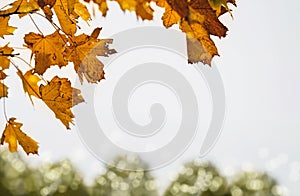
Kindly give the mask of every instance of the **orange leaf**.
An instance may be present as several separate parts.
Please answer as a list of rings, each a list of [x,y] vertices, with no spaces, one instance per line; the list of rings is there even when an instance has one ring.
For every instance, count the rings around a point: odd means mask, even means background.
[[[18,148],[18,142],[19,144],[27,154],[33,153],[31,154],[38,154],[38,143],[30,137],[25,134],[21,129],[23,123],[15,122],[16,119],[14,118],[10,118],[6,125],[6,126],[1,138],[1,145],[3,145],[5,141],[9,146],[9,150],[12,152],[16,152]]]
[[[101,28],[96,28],[90,36],[83,34],[76,36],[72,39],[73,41],[70,46],[67,46],[64,55],[66,59],[74,63],[75,70],[78,74],[82,83],[83,80],[83,74],[88,82],[95,83],[99,81],[104,78],[104,73],[103,69],[104,65],[97,58],[97,56],[107,56],[116,52],[115,50],[108,48],[108,45],[112,43],[112,39],[96,39],[99,35]]]
[[[38,76],[34,74],[33,70],[31,70],[27,71],[23,76],[23,74],[19,69],[17,73],[21,80],[22,80],[23,88],[25,93],[28,93],[30,99],[33,105],[33,102],[31,96],[34,96],[38,98],[41,98],[39,91],[39,88],[37,83],[41,80]]]
[[[0,66],[1,70],[8,69],[10,65],[10,60],[8,56],[11,55],[14,50],[12,48],[8,47],[8,45],[3,46],[5,47],[0,47]]]
[[[67,61],[65,60],[63,56],[63,52],[65,49],[64,47],[66,42],[66,38],[65,35],[61,34],[57,31],[52,34],[45,36],[44,36],[40,34],[32,33],[26,34],[24,38],[27,47],[32,50],[32,57],[34,54],[35,58],[35,67],[34,71],[39,74],[41,75],[52,65],[65,66],[67,65]]]
[[[11,4],[10,3],[10,8],[3,11],[0,11],[0,16],[8,16],[14,14],[19,14],[19,17],[22,17],[29,13],[32,13],[39,10],[39,6],[37,2],[37,0],[16,0],[16,1]]]
[[[46,104],[55,114],[56,118],[60,120],[66,127],[68,129],[70,129],[69,124],[73,122],[72,119],[74,116],[70,108],[84,101],[83,97],[81,96],[81,92],[79,89],[73,88],[71,86],[71,82],[66,78],[60,78],[56,76],[46,85],[40,85],[39,89],[41,97],[41,98]]]
[[[16,28],[16,27],[9,26],[8,23],[8,22],[10,18],[9,16],[5,17],[1,17],[0,15],[0,37],[5,38],[2,36],[7,35],[12,35]]]
[[[4,97],[8,97],[8,87],[1,82],[0,83],[0,99]]]

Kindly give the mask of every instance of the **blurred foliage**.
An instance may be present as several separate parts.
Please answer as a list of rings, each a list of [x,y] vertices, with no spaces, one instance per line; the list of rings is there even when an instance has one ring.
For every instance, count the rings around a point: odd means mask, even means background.
[[[107,195],[116,196],[157,196],[158,192],[156,188],[156,184],[154,178],[146,171],[142,168],[147,168],[145,164],[141,160],[135,156],[125,156],[121,157],[118,157],[115,161],[109,164],[113,166],[108,166],[107,171],[102,175],[97,178],[95,184],[92,189],[92,195],[107,196]]]
[[[36,168],[30,168],[20,157],[17,153],[10,153],[7,151],[0,151],[0,196],[30,195],[78,196],[92,195],[99,196],[159,196],[155,179],[150,175],[149,171],[144,171],[148,166],[135,156],[124,156],[116,158],[106,169],[104,173],[95,179],[94,184],[90,186],[85,185],[80,175],[68,160],[61,161],[53,164],[48,163],[42,164]],[[227,179],[221,175],[213,164],[206,162],[193,161],[185,164],[183,168],[178,174],[176,178],[164,192],[164,196],[248,196],[277,196],[282,195],[280,187],[273,178],[266,174],[255,171],[247,172],[242,171],[235,175],[233,179]]]
[[[282,195],[281,187],[277,185],[275,180],[265,173],[261,173],[256,171],[248,172],[242,171],[234,176],[232,183],[228,183],[228,180],[219,173],[214,165],[208,162],[192,161],[194,162],[187,163],[179,173],[177,177],[165,191],[164,196],[231,196],[278,196]]]

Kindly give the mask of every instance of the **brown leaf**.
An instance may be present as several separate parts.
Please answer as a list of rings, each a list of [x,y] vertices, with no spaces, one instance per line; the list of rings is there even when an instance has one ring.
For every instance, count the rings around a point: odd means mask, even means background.
[[[164,14],[162,18],[164,26],[169,27],[175,24],[179,24],[181,30],[186,33],[187,37],[187,43],[188,59],[189,63],[194,63],[201,62],[210,65],[213,57],[218,54],[217,48],[214,43],[209,36],[214,35],[220,37],[225,37],[228,29],[221,23],[218,17],[223,14],[230,11],[227,6],[227,3],[235,4],[235,0],[192,0],[188,1],[182,0],[154,0],[158,6],[165,8]]]
[[[108,48],[108,45],[112,43],[112,39],[96,39],[99,35],[101,28],[96,28],[90,36],[83,34],[74,37],[72,42],[70,46],[67,46],[64,55],[68,61],[74,62],[74,69],[78,74],[82,83],[84,75],[88,82],[95,83],[99,81],[104,78],[104,74],[103,67],[104,66],[101,61],[97,59],[97,56],[107,56],[116,52],[115,50]]]
[[[16,118],[10,118],[6,125],[6,126],[1,138],[1,145],[3,145],[5,141],[9,146],[9,150],[12,152],[16,152],[18,148],[18,144],[20,145],[27,154],[27,155],[31,153],[34,154],[38,154],[38,143],[30,137],[25,134],[21,129],[23,123],[15,122]]]
[[[59,67],[68,65],[66,60],[65,60],[63,56],[63,52],[65,49],[66,39],[65,35],[61,34],[57,31],[52,34],[45,36],[44,36],[40,34],[32,33],[26,34],[24,38],[27,47],[32,50],[32,57],[34,54],[35,58],[35,66],[34,71],[39,74],[41,75],[52,65],[58,65]]]
[[[46,85],[40,85],[39,90],[41,97],[41,98],[46,104],[55,114],[56,118],[60,120],[66,127],[68,129],[70,128],[70,124],[74,121],[71,119],[75,117],[71,110],[71,107],[80,103],[84,101],[83,97],[80,95],[81,91],[78,89],[71,87],[71,82],[66,78],[60,78],[56,76]]]
[[[7,76],[3,71],[4,70],[0,70],[0,80],[4,80]]]
[[[180,24],[180,28],[187,34],[187,37],[188,59],[189,63],[194,63],[201,62],[205,64],[211,64],[212,57],[219,54],[218,53],[217,49],[205,28],[203,28],[200,24],[196,23],[189,24],[188,22],[184,21]]]
[[[57,0],[38,0],[38,5],[42,8],[45,6],[49,6],[49,8],[51,8],[55,5],[56,1]]]

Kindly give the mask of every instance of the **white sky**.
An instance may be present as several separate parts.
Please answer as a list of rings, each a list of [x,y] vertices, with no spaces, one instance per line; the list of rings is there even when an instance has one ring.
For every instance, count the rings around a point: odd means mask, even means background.
[[[221,40],[215,39],[221,57],[216,57],[214,61],[223,78],[227,100],[227,110],[226,121],[221,136],[213,150],[208,154],[207,159],[213,161],[227,176],[237,169],[241,168],[245,169],[254,168],[269,172],[284,186],[288,195],[299,195],[300,191],[298,186],[300,182],[300,103],[300,84],[298,54],[300,50],[300,37],[299,2],[295,0],[283,1],[284,0],[262,1],[254,0],[252,1],[238,1],[238,7],[233,9],[234,21],[228,15],[222,18],[225,24],[229,29],[228,36]],[[7,101],[7,112],[9,116],[15,116],[20,121],[24,123],[24,130],[40,143],[39,157],[33,156],[25,158],[32,164],[42,161],[54,161],[66,158],[71,159],[84,174],[88,182],[101,171],[103,165],[90,155],[80,140],[75,126],[71,131],[67,131],[43,103],[35,100],[35,107],[31,106],[29,99],[22,93],[21,84],[14,72],[10,72],[10,76],[7,80],[7,84],[12,87],[9,92],[10,97]],[[97,19],[90,23],[91,27],[82,24],[84,30],[91,32],[94,26],[103,26],[102,36],[106,37],[130,28],[144,26],[162,26],[160,19],[161,13],[155,15],[155,21],[136,21],[135,13],[128,13],[124,14],[114,3],[110,3],[111,8],[106,18],[97,17]],[[184,160],[197,156],[191,151],[185,157],[167,167],[154,171],[162,187],[166,186],[172,177],[179,169]],[[19,24],[13,24],[24,30],[17,30],[16,34],[29,31],[34,27],[25,19]],[[46,78],[51,78],[58,69],[54,68],[52,73],[46,73]],[[16,40],[11,40],[13,46],[21,43]],[[68,69],[64,69],[62,75],[69,75]],[[5,121],[1,120],[1,130],[5,125]],[[0,44],[4,45],[4,41],[0,38]],[[2,120],[4,114],[0,114]]]

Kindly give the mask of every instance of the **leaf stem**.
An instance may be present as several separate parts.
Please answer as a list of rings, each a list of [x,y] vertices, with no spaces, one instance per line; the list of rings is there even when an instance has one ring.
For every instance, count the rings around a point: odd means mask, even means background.
[[[42,32],[37,25],[33,19],[30,13],[29,16],[34,25],[40,33],[41,34],[44,36]]]

